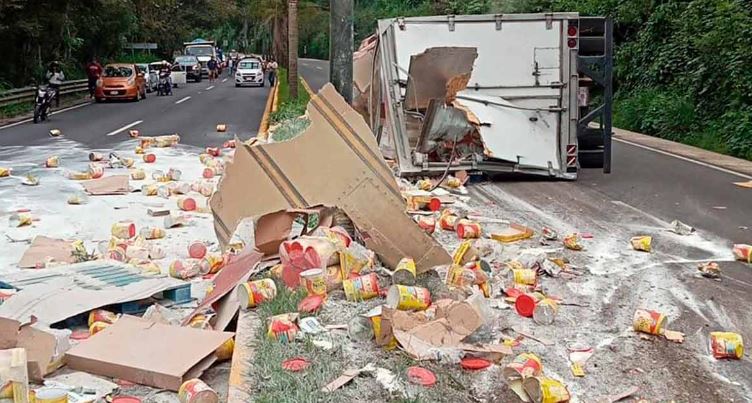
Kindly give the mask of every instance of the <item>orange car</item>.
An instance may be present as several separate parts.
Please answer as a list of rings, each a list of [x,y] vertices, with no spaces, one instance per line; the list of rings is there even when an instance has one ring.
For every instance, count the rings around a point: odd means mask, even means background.
[[[98,80],[95,95],[96,102],[112,99],[129,99],[137,101],[146,97],[146,81],[142,72],[133,64],[109,64],[104,67],[102,77]]]

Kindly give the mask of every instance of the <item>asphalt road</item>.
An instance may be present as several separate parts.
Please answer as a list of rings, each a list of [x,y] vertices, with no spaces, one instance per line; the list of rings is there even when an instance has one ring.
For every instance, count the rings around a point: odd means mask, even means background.
[[[670,314],[671,326],[687,333],[687,340],[681,348],[668,345],[651,346],[629,338],[615,346],[613,352],[603,357],[604,362],[595,378],[589,377],[580,387],[597,389],[605,387],[620,388],[624,385],[616,381],[624,375],[613,369],[644,365],[663,372],[636,376],[633,383],[639,383],[643,395],[662,400],[670,397],[682,401],[728,401],[732,398],[749,400],[752,395],[752,366],[749,361],[730,364],[708,360],[707,332],[720,330],[741,332],[746,339],[752,338],[752,316],[748,313],[752,291],[752,266],[732,261],[731,248],[733,243],[752,243],[752,190],[735,186],[732,182],[747,181],[748,177],[721,171],[705,165],[614,140],[612,174],[605,174],[599,169],[582,169],[576,182],[554,181],[529,177],[501,178],[471,187],[471,197],[484,206],[479,214],[512,220],[537,228],[546,225],[559,229],[593,234],[586,247],[587,258],[577,262],[595,275],[581,283],[572,282],[558,292],[590,304],[590,310],[571,320],[578,321],[580,328],[559,328],[559,337],[583,337],[608,339],[619,336],[617,330],[630,326],[633,311],[638,307],[662,310]],[[305,59],[300,62],[301,73],[315,91],[328,80],[328,62]],[[722,267],[723,281],[713,281],[697,276],[697,264],[716,260]],[[655,251],[648,255],[630,250],[627,240],[636,235],[653,235]],[[675,218],[695,227],[697,235],[680,237],[664,230]]]
[[[172,96],[158,96],[154,93],[149,93],[146,99],[139,102],[116,101],[98,104],[94,103],[82,105],[53,115],[41,124],[25,123],[0,127],[0,146],[33,146],[46,144],[52,140],[47,133],[54,128],[61,130],[66,139],[76,141],[85,147],[103,149],[129,139],[128,129],[139,129],[142,135],[153,135],[177,133],[181,135],[181,143],[200,147],[217,145],[236,134],[241,138],[246,139],[256,134],[268,94],[268,88],[245,87],[235,88],[233,79],[225,75],[212,84],[205,80],[199,83],[190,82],[175,89]],[[226,133],[216,134],[216,126],[219,122],[229,125]]]

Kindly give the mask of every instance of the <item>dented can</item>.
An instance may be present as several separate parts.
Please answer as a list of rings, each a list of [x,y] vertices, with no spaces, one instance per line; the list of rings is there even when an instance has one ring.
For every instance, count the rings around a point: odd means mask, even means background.
[[[146,176],[145,171],[141,169],[135,169],[130,172],[130,176],[132,180],[144,180]]]
[[[141,135],[140,134],[139,130],[135,129],[131,129],[130,131],[129,129],[129,136],[132,138],[137,138]]]
[[[436,219],[432,216],[416,216],[415,220],[419,227],[427,233],[429,234],[433,234],[435,230],[436,226]]]
[[[744,244],[734,244],[732,250],[734,255],[737,260],[748,263],[752,263],[752,245]]]
[[[216,391],[215,391],[205,383],[199,379],[192,379],[183,383],[178,390],[178,400],[182,403],[219,403],[219,397]]]
[[[479,238],[481,235],[481,228],[479,224],[470,220],[465,219],[461,219],[456,222],[455,226],[457,235],[461,239],[470,239]]]
[[[392,308],[402,310],[419,311],[427,309],[431,303],[431,298],[430,291],[426,288],[414,286],[394,285],[387,291],[386,306]]]
[[[102,165],[91,163],[88,168],[88,172],[90,176],[92,179],[96,179],[101,178],[104,174],[104,169]]]
[[[242,283],[238,286],[237,295],[241,308],[246,309],[254,308],[264,302],[270,301],[276,297],[277,293],[276,283],[270,278]]]
[[[635,236],[630,239],[630,243],[633,249],[638,251],[651,252],[652,236]]]
[[[112,312],[108,311],[104,309],[96,309],[91,311],[88,317],[88,325],[90,326],[96,322],[101,322],[109,324],[113,324],[119,317],[118,315]]]
[[[210,179],[214,177],[216,173],[215,169],[211,167],[208,167],[204,168],[202,173],[202,177],[206,179]]]
[[[102,161],[104,158],[104,154],[97,152],[90,152],[88,156],[89,161],[95,162]]]
[[[417,273],[416,265],[413,259],[405,257],[400,260],[395,269],[392,275],[392,280],[393,284],[406,285],[411,286],[415,284]]]
[[[199,241],[193,241],[188,248],[188,253],[191,258],[198,259],[203,259],[206,255],[207,251],[207,247],[203,242]]]
[[[744,354],[743,338],[740,334],[731,332],[710,332],[710,349],[713,355],[717,359],[722,359],[726,358],[735,359],[741,359]]]
[[[533,286],[537,284],[537,271],[532,269],[522,268],[518,268],[516,269],[511,269],[508,275],[508,277],[511,283],[523,285]]]
[[[221,151],[219,148],[215,147],[207,147],[205,151],[206,151],[207,154],[213,157],[218,157],[221,155]]]
[[[303,271],[299,274],[301,286],[307,291],[308,295],[318,295],[325,296],[327,292],[326,275],[322,269],[311,269]]]
[[[186,211],[192,211],[196,210],[197,206],[195,201],[193,198],[189,197],[182,197],[177,200],[177,205],[181,210]]]
[[[439,226],[444,230],[450,231],[454,231],[456,222],[459,220],[458,216],[451,213],[447,213],[446,211],[441,214],[439,221]]]
[[[529,377],[539,376],[542,374],[543,368],[542,362],[537,355],[530,353],[523,353],[516,356],[513,361],[504,367],[502,374],[506,381],[522,379]]]
[[[135,237],[136,233],[136,225],[131,221],[127,220],[125,221],[121,221],[113,224],[111,228],[111,235],[117,238],[122,239],[129,239]]]
[[[667,321],[667,319],[665,315],[659,312],[650,310],[639,309],[635,311],[633,318],[633,327],[635,331],[656,335],[660,335],[663,331],[663,329]]]
[[[89,331],[90,335],[93,335],[105,329],[111,325],[111,323],[98,321],[94,322],[89,325]]]
[[[147,227],[149,228],[144,228],[140,231],[140,235],[145,239],[150,240],[161,239],[165,237],[166,233],[164,229],[156,227]]]
[[[59,157],[57,156],[51,156],[45,160],[44,166],[47,168],[55,168],[59,167]]]
[[[534,403],[557,403],[568,402],[571,397],[569,391],[563,383],[551,378],[543,376],[527,377],[523,382],[523,386],[525,391]]]
[[[171,277],[179,279],[186,280],[194,277],[199,274],[199,269],[198,265],[191,261],[185,260],[176,260],[171,263],[169,267],[169,273]]]
[[[235,344],[234,342],[234,338],[230,338],[219,347],[215,350],[215,355],[218,361],[225,361],[231,359],[233,354]]]
[[[0,177],[8,177],[10,176],[12,172],[12,168],[8,168],[0,167]]]
[[[267,333],[267,337],[282,343],[288,343],[294,341],[295,337],[299,331],[299,328],[295,322],[297,318],[297,314],[282,314],[273,316],[268,319]]]
[[[563,239],[563,243],[566,248],[572,250],[579,251],[583,249],[583,247],[581,244],[581,237],[579,233],[573,233],[566,235]]]
[[[19,227],[31,225],[33,221],[33,218],[30,212],[19,212],[12,214],[9,218],[9,227]]]
[[[204,275],[217,273],[223,266],[225,262],[224,257],[218,254],[207,254],[199,263],[200,270],[200,274]]]
[[[379,289],[378,278],[374,272],[366,275],[360,276],[350,279],[346,279],[342,282],[347,301],[358,301],[370,299],[379,296]]]
[[[160,187],[156,184],[146,184],[141,186],[141,193],[145,196],[156,196],[158,193],[158,188]]]
[[[537,324],[546,325],[551,325],[555,320],[556,316],[558,312],[558,304],[555,300],[548,298],[544,298],[536,304],[535,308],[533,312],[533,319]]]

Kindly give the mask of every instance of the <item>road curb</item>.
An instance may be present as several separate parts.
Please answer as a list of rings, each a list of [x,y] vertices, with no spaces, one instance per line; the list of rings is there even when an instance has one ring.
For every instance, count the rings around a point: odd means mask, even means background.
[[[309,97],[311,97],[315,94],[314,93],[312,89],[306,80],[301,75],[301,81],[304,88],[309,95]]]
[[[270,113],[275,112],[275,105],[278,105],[278,90],[279,86],[276,82],[275,85],[270,89],[266,104],[256,138],[263,140],[267,140],[268,136],[269,122]]]
[[[680,159],[746,178],[752,178],[752,162],[738,158],[718,153],[656,137],[643,134],[622,129],[614,128],[614,140],[652,151],[665,154]]]

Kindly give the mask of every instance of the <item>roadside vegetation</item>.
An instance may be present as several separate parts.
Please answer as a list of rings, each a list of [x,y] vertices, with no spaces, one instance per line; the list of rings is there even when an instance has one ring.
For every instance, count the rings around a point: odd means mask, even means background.
[[[291,98],[289,84],[287,77],[287,70],[281,67],[278,71],[279,99],[277,111],[270,114],[270,120],[272,125],[279,125],[273,129],[272,138],[276,141],[283,141],[288,140],[302,133],[308,126],[310,122],[307,118],[303,117],[306,111],[306,107],[310,98],[301,81],[298,82],[298,96],[297,100]]]

